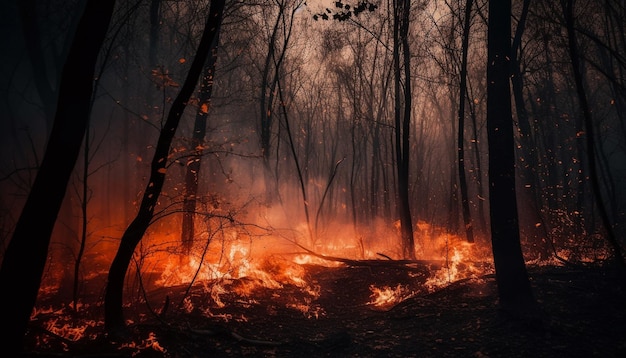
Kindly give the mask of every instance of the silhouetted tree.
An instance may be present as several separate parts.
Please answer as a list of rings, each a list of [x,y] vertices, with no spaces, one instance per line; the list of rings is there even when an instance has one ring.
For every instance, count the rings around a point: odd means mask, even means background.
[[[0,345],[4,352],[13,352],[22,350],[23,340],[36,299],[47,258],[51,234],[73,170],[76,163],[87,126],[92,98],[95,67],[99,52],[106,35],[115,4],[113,0],[91,0],[86,4],[64,66],[60,84],[55,117],[45,154],[29,195],[4,256],[0,273],[0,286],[3,292],[0,296],[0,320],[7,329],[0,336]]]
[[[410,145],[411,101],[410,48],[408,40],[408,34],[410,14],[410,1],[396,0],[393,4],[394,21],[393,30],[394,47],[393,49],[395,102],[394,107],[395,145],[398,192],[398,213],[400,217],[400,225],[403,254],[405,258],[415,259],[415,247],[414,243],[412,219],[409,200],[409,169]]]
[[[127,228],[121,239],[120,245],[109,270],[108,279],[105,296],[105,329],[113,335],[121,334],[125,328],[125,323],[123,315],[123,283],[130,263],[136,247],[143,237],[152,220],[155,208],[164,183],[167,169],[169,150],[180,120],[200,77],[207,58],[210,53],[211,45],[220,30],[225,0],[212,1],[198,48],[190,69],[178,95],[173,102],[166,121],[160,133],[151,165],[150,176],[137,215]]]
[[[511,0],[491,0],[489,4],[487,78],[487,120],[489,159],[489,194],[492,246],[500,304],[505,308],[517,309],[530,307],[535,304],[521,248],[515,182],[515,161],[513,124],[511,108],[511,96],[509,79],[511,55]]]
[[[464,227],[467,241],[473,244],[474,240],[473,225],[470,212],[467,183],[465,164],[464,137],[465,109],[467,86],[467,62],[469,42],[471,18],[473,0],[466,0],[465,12],[463,28],[461,68],[460,73],[459,103],[458,120],[459,124],[458,128],[457,143],[457,157],[458,163],[459,179]]]

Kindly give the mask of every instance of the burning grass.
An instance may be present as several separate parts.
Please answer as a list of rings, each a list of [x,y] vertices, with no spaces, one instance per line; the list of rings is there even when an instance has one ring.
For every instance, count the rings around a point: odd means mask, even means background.
[[[360,236],[350,240],[348,236],[318,239],[307,249],[306,240],[283,234],[272,236],[266,234],[255,236],[249,231],[221,227],[213,233],[206,233],[187,251],[181,252],[179,242],[172,242],[169,235],[162,238],[153,231],[135,257],[136,266],[129,272],[126,311],[129,326],[137,326],[158,318],[166,321],[172,317],[194,317],[224,324],[249,324],[251,317],[298,317],[307,321],[325,320],[344,313],[337,307],[366,307],[372,311],[385,312],[416,296],[427,294],[461,279],[477,277],[492,271],[488,251],[420,222],[418,235],[422,235],[417,251],[420,261],[394,260],[399,250],[389,243],[389,233],[378,232],[374,233],[380,240]],[[61,302],[61,308],[39,309],[33,313],[33,322],[47,333],[36,337],[35,347],[66,351],[77,342],[95,341],[103,331],[102,301],[106,273],[90,276],[89,300],[89,304],[79,302],[76,308]],[[132,342],[126,342],[117,348],[135,352],[147,351],[166,353],[156,333],[146,330]],[[48,286],[43,289],[41,302],[59,302],[58,287]]]
[[[130,356],[170,356],[172,347],[177,345],[175,336],[182,335],[195,342],[195,338],[222,334],[253,346],[275,347],[273,341],[289,342],[296,332],[315,353],[325,345],[346,345],[345,334],[336,331],[338,337],[329,337],[329,331],[352,330],[352,336],[366,346],[375,338],[385,343],[376,344],[369,355],[378,355],[378,350],[396,344],[385,340],[391,329],[376,327],[383,314],[395,315],[417,307],[418,311],[405,314],[421,320],[439,316],[441,312],[429,312],[433,296],[457,286],[468,289],[460,297],[473,300],[483,300],[493,294],[493,269],[490,245],[486,239],[477,236],[477,243],[471,244],[439,227],[421,221],[415,225],[416,260],[402,260],[396,228],[379,226],[357,232],[350,226],[326,227],[314,240],[293,229],[268,229],[220,218],[204,223],[206,230],[199,235],[191,247],[183,249],[173,228],[162,222],[148,233],[137,250],[127,278],[124,309],[132,335],[124,342],[107,342],[104,330],[102,298],[105,289],[107,260],[105,252],[91,253],[95,259],[84,263],[79,302],[73,303],[67,288],[71,286],[61,273],[72,272],[72,267],[60,269],[58,261],[50,267],[47,284],[42,286],[37,306],[33,314],[28,346],[43,352],[76,352],[78,346],[105,345],[108,352]],[[534,265],[554,265],[576,255],[595,257],[604,253],[591,244],[592,253],[557,251],[561,261],[528,261]],[[203,353],[215,349],[223,356],[248,354],[241,350],[220,350],[221,339],[211,341],[215,347],[203,345],[190,350]],[[293,350],[303,354],[301,342],[295,341]],[[278,356],[271,351],[262,351],[264,356]],[[394,339],[403,340],[399,332]],[[404,332],[416,329],[409,326]],[[384,323],[393,326],[398,322]]]
[[[178,285],[157,287],[143,298],[130,302],[126,308],[131,332],[127,340],[113,344],[102,339],[101,306],[97,303],[81,304],[75,312],[71,306],[41,308],[33,314],[33,325],[41,328],[31,332],[32,346],[39,352],[71,355],[96,353],[117,356],[155,357],[232,356],[263,356],[284,357],[320,355],[349,356],[447,356],[453,352],[462,356],[487,355],[567,356],[568,338],[561,333],[547,338],[496,321],[497,296],[493,277],[478,274],[476,266],[470,266],[459,259],[467,247],[452,244],[453,250],[447,265],[445,259],[400,264],[388,259],[362,260],[360,266],[333,262],[329,266],[307,263],[304,254],[254,256],[249,249],[244,256],[241,249],[227,250],[222,270],[218,264],[212,268],[221,274],[211,279],[181,280]],[[624,292],[616,285],[600,285],[604,281],[597,274],[573,285],[582,292],[571,303],[570,284],[584,278],[583,273],[559,272],[545,276],[535,268],[531,270],[534,284],[539,285],[538,298],[554,318],[545,320],[547,330],[581,336],[568,322],[575,316],[577,321],[594,319],[595,315],[580,314],[581,309],[595,307],[585,301],[601,303],[612,310],[621,305]],[[591,321],[586,323],[585,338],[591,335],[601,340],[616,339],[618,332],[604,339],[596,333],[605,331]],[[592,355],[606,349],[607,345],[579,348]],[[441,286],[428,286],[439,274]],[[146,311],[148,305],[155,307],[158,317]],[[620,345],[607,352],[625,351],[626,346]],[[168,311],[162,304],[167,296],[171,303]],[[243,260],[245,269],[235,269],[238,260]],[[611,315],[600,313],[597,318],[614,319]]]
[[[261,240],[251,240],[247,237],[231,233],[220,244],[198,249],[185,256],[169,256],[161,275],[156,284],[163,287],[198,284],[204,291],[205,303],[221,309],[227,306],[229,301],[252,300],[268,291],[275,291],[290,286],[299,291],[286,306],[297,309],[309,317],[319,317],[324,308],[318,306],[311,310],[311,306],[319,297],[321,289],[313,276],[307,275],[305,267],[312,265],[326,267],[355,266],[371,267],[375,266],[403,268],[413,277],[410,286],[392,282],[385,282],[378,286],[370,285],[371,301],[360,302],[382,309],[387,309],[420,292],[430,292],[461,279],[476,277],[491,271],[487,252],[452,235],[444,234],[430,240],[430,245],[422,245],[420,249],[423,261],[392,260],[390,256],[381,252],[383,248],[370,243],[369,249],[363,250],[365,258],[354,257],[354,246],[339,237],[337,242],[329,241],[325,247],[316,242],[317,251],[312,251],[299,244],[285,246],[285,240],[265,237]],[[429,230],[429,226],[420,222],[421,232]],[[419,278],[414,271],[420,271]]]
[[[399,284],[394,288],[387,286],[380,288],[373,285],[370,286],[371,293],[371,300],[367,303],[369,304],[377,309],[384,310],[388,310],[405,300],[415,295],[417,293],[411,290],[407,287]]]

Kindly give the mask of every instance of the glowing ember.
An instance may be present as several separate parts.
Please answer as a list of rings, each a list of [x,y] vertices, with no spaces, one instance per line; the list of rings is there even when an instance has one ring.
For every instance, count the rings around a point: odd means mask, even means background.
[[[318,305],[312,306],[310,300],[306,298],[305,303],[293,303],[287,304],[287,308],[291,308],[296,310],[302,312],[306,318],[313,318],[317,319],[321,316],[323,316],[327,313]]]
[[[144,340],[138,344],[134,342],[129,343],[120,345],[123,348],[135,348],[139,350],[151,349],[151,350],[162,353],[166,353],[166,349],[161,346],[158,341],[155,333],[150,332],[148,338]]]
[[[394,306],[403,301],[413,296],[416,292],[411,292],[408,288],[399,284],[394,288],[387,286],[380,288],[370,284],[370,290],[372,293],[370,296],[371,300],[367,303],[381,310],[386,310],[390,309]]]
[[[77,341],[84,337],[86,328],[93,327],[97,324],[93,321],[84,322],[84,325],[80,326],[73,326],[67,323],[60,323],[58,319],[50,319],[45,325],[46,329],[51,332],[57,335],[65,338],[72,341]]]

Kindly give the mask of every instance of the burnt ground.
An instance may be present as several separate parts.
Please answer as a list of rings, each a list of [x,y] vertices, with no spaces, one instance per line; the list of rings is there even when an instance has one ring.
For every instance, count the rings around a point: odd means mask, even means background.
[[[531,282],[538,305],[537,311],[519,315],[511,315],[498,309],[495,278],[491,275],[455,282],[433,292],[427,292],[420,288],[426,276],[425,269],[408,270],[402,267],[336,267],[306,266],[307,279],[315,284],[319,293],[318,299],[293,284],[272,290],[264,289],[245,295],[234,293],[252,283],[240,280],[230,282],[229,291],[220,297],[225,306],[220,309],[202,287],[191,288],[185,312],[178,301],[187,287],[156,290],[147,297],[161,311],[167,295],[171,304],[161,317],[145,313],[146,302],[126,308],[127,317],[143,317],[139,322],[130,324],[128,335],[113,342],[102,333],[101,306],[96,303],[84,311],[94,315],[94,324],[84,332],[85,338],[70,342],[42,329],[46,314],[38,315],[27,338],[27,357],[119,357],[401,357],[626,357],[626,282],[624,278],[605,268],[529,267]],[[398,304],[378,308],[369,304],[372,285],[395,287],[399,284],[415,293]],[[48,318],[62,314],[63,309],[48,314]],[[88,313],[83,313],[79,320],[87,320]]]

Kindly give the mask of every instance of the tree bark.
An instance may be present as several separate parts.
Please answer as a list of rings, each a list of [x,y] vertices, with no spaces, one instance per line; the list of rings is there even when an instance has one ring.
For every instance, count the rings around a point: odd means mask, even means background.
[[[408,41],[408,35],[410,7],[410,1],[396,0],[394,4],[394,51],[395,111],[395,139],[398,192],[398,213],[400,217],[400,225],[403,254],[405,258],[415,259],[415,248],[413,234],[412,218],[410,209],[409,192],[409,167],[411,104],[410,51]],[[402,66],[399,60],[402,53]]]
[[[122,309],[123,299],[123,285],[126,274],[135,249],[149,226],[162,189],[164,184],[169,150],[180,120],[201,74],[212,44],[220,28],[225,0],[211,1],[210,8],[198,49],[184,83],[178,95],[172,104],[166,121],[159,137],[151,165],[150,177],[142,199],[138,213],[126,230],[121,239],[120,245],[111,265],[109,272],[105,296],[105,328],[111,335],[116,336],[123,333],[126,328]]]
[[[467,180],[465,171],[464,148],[464,134],[465,112],[465,105],[467,81],[467,63],[471,17],[472,0],[467,0],[466,2],[464,23],[463,27],[462,50],[462,55],[460,77],[459,102],[458,123],[459,121],[457,140],[457,145],[459,180],[461,195],[462,210],[466,237],[467,242],[474,243],[473,225],[470,211],[468,193]]]
[[[3,292],[0,296],[0,322],[9,329],[0,335],[0,345],[3,351],[14,352],[23,350],[23,340],[37,296],[47,258],[51,234],[73,170],[76,163],[87,126],[92,97],[95,67],[100,49],[105,38],[113,12],[115,1],[91,0],[86,5],[63,69],[60,85],[55,117],[45,154],[25,205],[18,221],[12,238],[6,250],[0,271],[0,286]]]
[[[500,304],[504,308],[515,310],[523,309],[535,304],[521,248],[515,185],[515,169],[514,140],[509,75],[510,71],[511,0],[489,1],[487,87],[487,120],[489,163],[489,194],[492,246]]]

